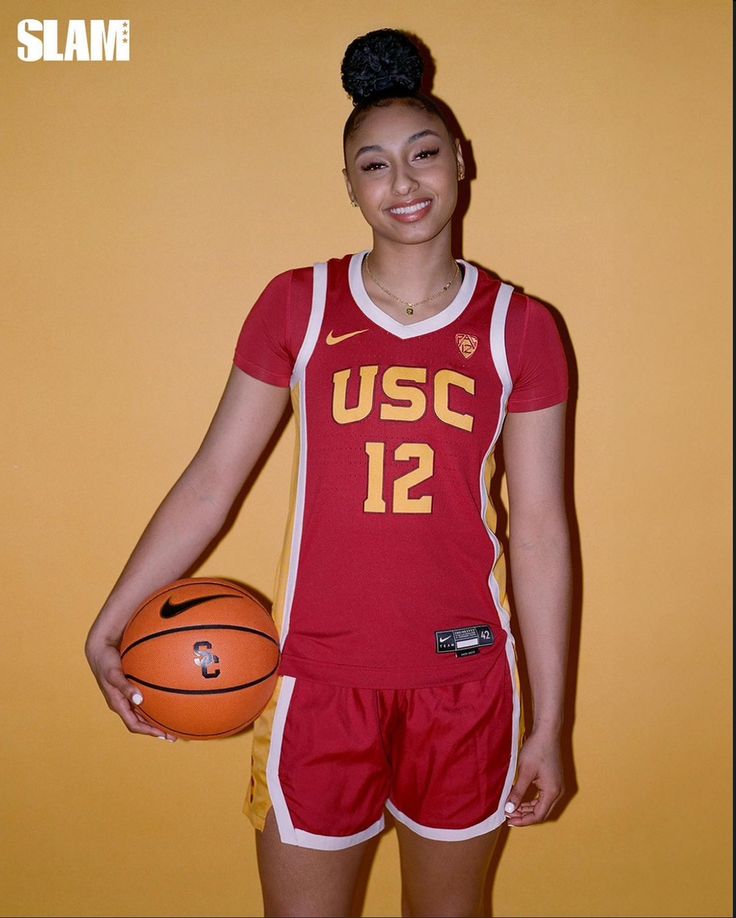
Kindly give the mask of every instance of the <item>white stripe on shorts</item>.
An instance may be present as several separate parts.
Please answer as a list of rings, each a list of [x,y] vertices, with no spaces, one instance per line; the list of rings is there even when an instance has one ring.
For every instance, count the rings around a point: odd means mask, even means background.
[[[373,824],[362,831],[349,836],[329,836],[316,834],[294,827],[279,776],[279,768],[284,731],[288,712],[296,681],[295,677],[282,676],[282,685],[274,716],[269,753],[266,771],[268,787],[281,840],[285,844],[320,850],[338,850],[350,847],[372,838],[385,828],[385,820],[383,815]]]
[[[420,824],[411,819],[399,810],[389,799],[385,804],[390,813],[399,821],[421,837],[432,840],[445,841],[460,841],[472,838],[491,832],[505,822],[505,815],[503,809],[501,808],[484,820],[477,824],[463,829],[443,829],[428,827]]]

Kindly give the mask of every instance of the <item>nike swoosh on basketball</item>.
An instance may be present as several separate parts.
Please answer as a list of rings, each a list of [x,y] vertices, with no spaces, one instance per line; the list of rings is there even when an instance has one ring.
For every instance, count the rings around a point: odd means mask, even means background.
[[[324,342],[328,345],[334,345],[367,331],[369,329],[363,329],[336,336],[335,336],[332,329],[328,334]]]
[[[160,610],[160,616],[165,619],[172,618],[192,608],[215,599],[232,597],[235,594],[217,594],[197,597],[177,604],[172,603],[170,596],[166,601]]]

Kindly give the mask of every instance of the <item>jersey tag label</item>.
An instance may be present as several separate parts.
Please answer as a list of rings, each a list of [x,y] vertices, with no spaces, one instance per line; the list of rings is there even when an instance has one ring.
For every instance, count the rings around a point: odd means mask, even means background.
[[[494,645],[495,639],[491,627],[485,624],[465,628],[435,631],[436,652],[441,653],[453,652],[459,657],[478,654],[481,647]]]

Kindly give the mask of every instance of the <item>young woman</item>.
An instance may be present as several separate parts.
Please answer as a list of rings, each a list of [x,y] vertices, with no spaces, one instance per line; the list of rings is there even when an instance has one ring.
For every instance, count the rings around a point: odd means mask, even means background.
[[[416,47],[403,33],[379,29],[350,43],[343,62],[343,84],[355,101],[344,132],[345,187],[372,230],[371,250],[285,272],[270,282],[244,322],[227,386],[202,445],[149,524],[89,633],[86,655],[109,705],[133,732],[166,737],[135,714],[140,689],[124,680],[116,647],[131,612],[153,590],[183,575],[220,529],[239,490],[275,429],[291,393],[298,433],[292,502],[274,607],[282,644],[280,678],[274,697],[255,725],[251,786],[245,808],[255,827],[266,915],[348,915],[366,844],[384,827],[384,808],[393,815],[400,845],[404,915],[480,915],[485,876],[500,825],[527,826],[543,821],[563,792],[560,740],[568,637],[570,560],[563,492],[564,420],[568,378],[559,336],[545,307],[451,253],[451,222],[465,169],[462,149],[435,104],[421,92],[422,63]],[[494,450],[502,432],[509,501],[510,553],[516,607],[533,696],[531,727],[521,749],[520,698],[505,586],[505,564],[489,494]]]

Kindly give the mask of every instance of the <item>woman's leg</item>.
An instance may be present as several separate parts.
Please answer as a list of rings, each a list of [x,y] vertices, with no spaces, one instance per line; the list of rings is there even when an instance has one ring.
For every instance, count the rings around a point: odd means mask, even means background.
[[[354,892],[362,861],[369,843],[363,842],[348,848],[332,851],[317,850],[281,843],[272,809],[267,816],[264,831],[256,831],[256,846],[264,903],[264,915],[268,918],[334,918],[344,918],[351,915]]]
[[[406,918],[454,918],[475,918],[483,915],[483,902],[486,876],[495,845],[498,839],[498,830],[463,841],[437,841],[423,838],[396,820],[401,860],[402,892],[402,915]]]

